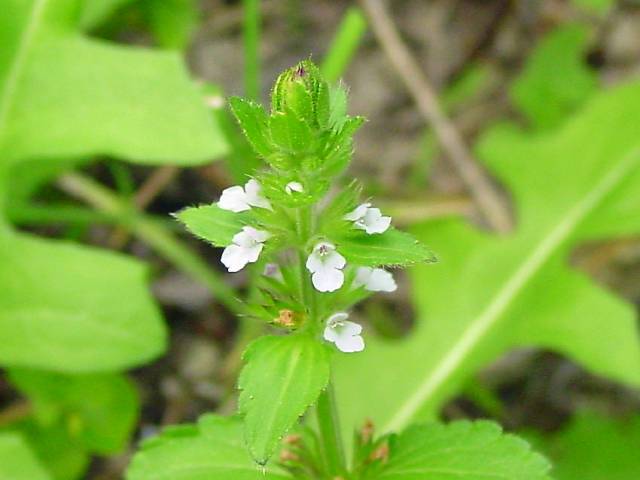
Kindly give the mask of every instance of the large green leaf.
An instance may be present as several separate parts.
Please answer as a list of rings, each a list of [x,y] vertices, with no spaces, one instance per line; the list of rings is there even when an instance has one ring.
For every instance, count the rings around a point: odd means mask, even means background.
[[[242,422],[236,418],[224,418],[211,415],[202,416],[197,425],[189,425],[170,427],[157,437],[146,440],[134,457],[127,471],[126,480],[208,480],[212,479],[227,480],[282,480],[290,477],[271,466],[258,466],[252,460],[243,441]]]
[[[533,452],[525,441],[512,435],[503,434],[499,426],[487,421],[470,422],[460,421],[448,425],[438,424],[414,425],[398,436],[391,439],[389,458],[379,469],[375,468],[366,475],[367,480],[549,480],[548,472],[551,466],[542,456]]]
[[[2,290],[0,297],[0,363],[6,366],[25,366],[64,372],[84,372],[122,369],[149,361],[164,351],[166,340],[166,331],[158,308],[150,295],[146,284],[147,272],[143,265],[124,256],[66,242],[46,240],[19,234],[0,235],[0,283]]]
[[[125,376],[114,374],[64,375],[26,369],[16,369],[9,372],[9,378],[33,403],[36,417],[45,425],[60,423],[73,426],[72,436],[79,441],[86,450],[101,454],[111,454],[120,452],[127,444],[137,419],[139,403],[134,386]]]
[[[591,412],[579,412],[565,429],[548,437],[544,440],[541,438],[536,442],[541,450],[547,454],[554,466],[552,473],[557,480],[632,480],[640,478],[640,457],[637,452],[640,447],[640,416],[615,420]]]
[[[496,131],[482,142],[480,153],[489,166],[512,191],[519,220],[516,232],[500,237],[480,232],[460,220],[444,221],[414,229],[417,236],[430,244],[441,261],[436,265],[417,267],[412,271],[414,300],[419,321],[408,338],[394,342],[369,337],[364,353],[341,358],[336,368],[338,388],[348,429],[366,417],[372,417],[384,431],[402,428],[412,419],[433,416],[442,404],[477,370],[510,349],[522,346],[536,346],[553,350],[570,357],[593,372],[632,385],[640,385],[640,346],[634,308],[623,300],[593,283],[587,276],[570,267],[567,256],[578,243],[617,235],[636,234],[640,231],[640,122],[631,121],[640,109],[640,83],[635,83],[598,96],[582,113],[553,136],[525,139],[505,130]]]
[[[280,337],[272,336],[262,337],[251,344],[244,355],[245,364],[239,379],[239,387],[242,391],[239,399],[239,412],[244,415],[245,437],[249,450],[258,463],[265,464],[286,432],[317,398],[329,379],[329,356],[327,348],[315,338],[301,334]]]
[[[552,128],[558,125],[597,90],[597,75],[586,63],[586,53],[589,37],[589,31],[584,25],[570,24],[558,28],[545,36],[529,57],[523,71],[511,86],[510,95],[516,105],[536,128]]]
[[[142,163],[196,164],[206,162],[223,153],[227,148],[219,130],[206,110],[195,85],[188,79],[180,57],[174,53],[118,46],[86,37],[78,32],[79,0],[6,0],[0,18],[0,151],[3,162],[43,158],[63,158],[107,154]]]
[[[0,480],[50,480],[50,476],[45,471],[20,435],[16,433],[0,433]]]
[[[215,204],[203,205],[196,207],[188,207],[178,212],[174,216],[193,234],[199,238],[208,242],[215,246],[224,247],[232,243],[232,237],[242,230],[243,225],[243,221],[246,217],[241,213],[237,213],[222,209]]]

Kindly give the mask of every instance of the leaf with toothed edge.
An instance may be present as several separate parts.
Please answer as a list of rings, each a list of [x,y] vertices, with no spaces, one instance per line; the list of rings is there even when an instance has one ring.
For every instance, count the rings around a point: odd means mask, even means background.
[[[435,423],[413,425],[402,433],[391,437],[389,443],[389,457],[387,461],[373,463],[366,471],[362,478],[366,480],[515,480],[550,480],[549,472],[550,464],[543,456],[532,451],[527,442],[511,434],[504,434],[499,425],[488,421],[458,421],[447,425]]]
[[[284,480],[291,477],[275,466],[260,467],[253,462],[244,445],[241,420],[236,417],[226,418],[208,414],[201,417],[196,424],[173,426],[168,427],[159,435],[145,440],[141,448],[134,456],[126,474],[126,480],[207,480],[211,479],[228,480]]]
[[[238,213],[233,212],[222,209],[215,204],[192,207],[188,207],[174,214],[174,217],[184,224],[189,231],[197,237],[214,245],[220,247],[224,247],[232,243],[232,237],[241,230],[244,224],[243,219],[245,216],[242,212]]]
[[[340,253],[345,256],[348,262],[363,266],[407,266],[419,263],[432,263],[436,261],[435,255],[423,244],[407,233],[391,228],[382,234],[368,235],[364,233],[354,232],[354,235],[336,238],[336,244]]]
[[[329,352],[326,346],[316,339],[306,334],[296,334],[285,336],[265,336],[253,342],[245,352],[243,357],[245,364],[239,379],[240,396],[239,401],[239,411],[244,417],[244,434],[250,452],[257,463],[265,464],[273,453],[282,437],[302,414],[315,402],[321,391],[327,385],[329,378]]]

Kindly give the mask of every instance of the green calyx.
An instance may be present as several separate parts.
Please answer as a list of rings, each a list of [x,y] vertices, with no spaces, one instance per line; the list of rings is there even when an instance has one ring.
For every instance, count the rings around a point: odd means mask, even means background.
[[[301,120],[306,122],[310,128],[322,129],[326,128],[329,118],[330,105],[328,84],[323,78],[318,67],[309,60],[304,60],[282,73],[275,82],[272,92],[272,114],[292,112]]]

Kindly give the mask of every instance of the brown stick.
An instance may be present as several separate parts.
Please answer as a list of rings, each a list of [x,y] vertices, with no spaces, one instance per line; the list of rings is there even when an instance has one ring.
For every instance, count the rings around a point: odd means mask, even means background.
[[[164,166],[158,168],[148,177],[140,188],[136,193],[134,197],[134,203],[138,210],[144,210],[154,199],[175,177],[179,171],[178,167],[172,166]],[[111,235],[108,243],[111,248],[116,249],[122,248],[127,242],[130,235],[123,227],[117,227]]]
[[[416,103],[421,114],[432,127],[452,165],[466,186],[489,226],[501,233],[509,231],[512,226],[511,216],[505,203],[486,174],[473,158],[456,128],[445,114],[440,106],[435,90],[421,70],[401,38],[382,0],[358,0],[369,18],[372,29],[392,65],[396,69]]]

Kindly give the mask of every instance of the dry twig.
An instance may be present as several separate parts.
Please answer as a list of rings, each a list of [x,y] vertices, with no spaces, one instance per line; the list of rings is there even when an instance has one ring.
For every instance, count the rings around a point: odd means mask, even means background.
[[[457,130],[441,108],[435,91],[402,40],[382,0],[359,0],[370,21],[373,31],[390,61],[399,74],[415,101],[422,115],[432,127],[451,163],[465,184],[489,226],[499,232],[508,232],[512,226],[511,216],[505,202],[493,185],[487,175],[475,161]]]

